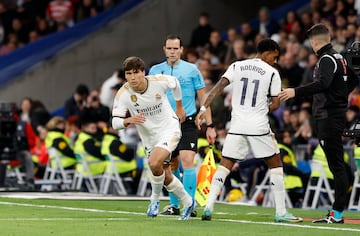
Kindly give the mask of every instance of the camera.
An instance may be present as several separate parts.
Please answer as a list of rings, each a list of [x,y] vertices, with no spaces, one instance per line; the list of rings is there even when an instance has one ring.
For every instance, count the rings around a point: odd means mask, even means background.
[[[359,146],[360,144],[360,120],[358,119],[353,123],[349,129],[345,129],[343,132],[343,136],[345,137],[349,137],[354,139],[355,140],[355,144]]]
[[[349,49],[345,52],[343,54],[347,62],[349,67],[351,68],[356,72],[360,72],[360,41],[354,41],[351,45]]]
[[[8,103],[0,102],[0,160],[13,160],[16,158],[16,154],[18,150],[17,132],[17,122],[14,117],[14,114],[16,114],[16,107],[15,103]]]

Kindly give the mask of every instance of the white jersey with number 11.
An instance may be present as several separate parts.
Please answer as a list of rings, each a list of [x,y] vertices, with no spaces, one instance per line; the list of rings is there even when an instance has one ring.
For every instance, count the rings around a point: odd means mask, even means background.
[[[249,135],[262,135],[270,132],[269,119],[268,120],[269,104],[269,97],[274,96],[278,96],[281,90],[281,79],[277,70],[267,63],[258,58],[257,58],[234,62],[234,63],[229,66],[223,77],[227,78],[233,86],[232,97],[232,118],[229,133]]]

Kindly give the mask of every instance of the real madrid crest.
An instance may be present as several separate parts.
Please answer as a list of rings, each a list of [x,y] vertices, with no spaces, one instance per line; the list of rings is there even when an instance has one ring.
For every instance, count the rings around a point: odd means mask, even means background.
[[[131,97],[130,97],[132,102],[135,102],[133,103],[137,102],[137,96],[135,95],[131,95]]]
[[[156,99],[159,100],[161,99],[161,95],[157,93],[155,96]]]

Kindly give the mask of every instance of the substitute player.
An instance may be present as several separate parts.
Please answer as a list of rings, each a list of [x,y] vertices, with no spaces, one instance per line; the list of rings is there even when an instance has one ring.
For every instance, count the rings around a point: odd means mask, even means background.
[[[213,100],[229,83],[233,83],[232,110],[231,125],[227,136],[225,140],[222,152],[223,157],[213,177],[210,190],[209,197],[202,216],[202,220],[211,220],[214,204],[219,192],[222,188],[226,178],[236,161],[244,159],[250,148],[255,158],[263,158],[269,168],[271,185],[274,194],[276,211],[275,218],[275,222],[301,222],[302,218],[294,216],[287,212],[285,205],[285,193],[282,162],[281,162],[277,143],[269,125],[268,112],[276,109],[280,106],[280,102],[277,96],[280,92],[281,88],[281,81],[279,73],[273,66],[279,55],[280,48],[276,42],[270,39],[264,39],[258,43],[257,48],[258,53],[256,58],[239,61],[232,63],[219,81],[210,92],[196,117],[196,121],[199,129],[204,115],[207,108]],[[270,106],[268,101],[269,97],[271,101]]]
[[[148,164],[152,174],[151,179],[152,193],[150,199],[150,203],[147,211],[147,215],[153,217],[158,216],[160,202],[159,199],[163,186],[180,200],[184,206],[183,212],[180,218],[182,220],[187,220],[195,207],[195,201],[185,190],[183,185],[177,178],[173,176],[168,165],[170,161],[170,154],[176,147],[181,137],[179,118],[184,121],[185,117],[185,112],[182,106],[181,91],[180,85],[175,77],[163,75],[153,76],[145,76],[145,64],[143,60],[137,57],[129,57],[123,62],[123,66],[127,83],[121,87],[114,100],[112,126],[116,129],[122,129],[134,123],[147,153],[148,159]],[[176,114],[172,109],[167,99],[166,92],[167,89],[172,89],[176,102]],[[128,110],[132,117],[125,118]]]

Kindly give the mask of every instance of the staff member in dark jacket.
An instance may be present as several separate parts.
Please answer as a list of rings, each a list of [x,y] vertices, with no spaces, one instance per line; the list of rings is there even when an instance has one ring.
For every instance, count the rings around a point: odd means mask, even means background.
[[[335,51],[330,43],[331,38],[329,31],[325,25],[321,24],[316,24],[307,31],[311,46],[316,54],[318,55],[319,59],[314,71],[314,82],[307,85],[295,88],[289,88],[285,89],[279,94],[279,98],[283,101],[296,96],[297,97],[313,95],[313,116],[316,122],[317,133],[321,146],[325,152],[330,169],[334,176],[335,190],[335,200],[333,204],[332,209],[325,218],[318,220],[314,220],[313,223],[344,223],[343,212],[346,206],[346,194],[349,186],[349,182],[343,157],[342,133],[346,125],[345,114],[348,104],[348,95],[354,88],[357,82],[354,73],[346,67],[346,62],[342,55]]]

